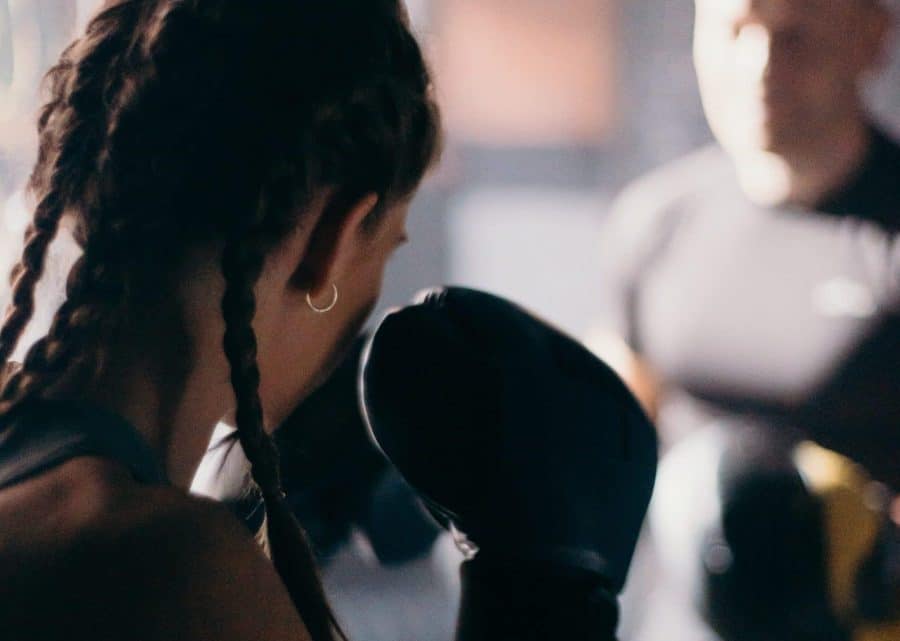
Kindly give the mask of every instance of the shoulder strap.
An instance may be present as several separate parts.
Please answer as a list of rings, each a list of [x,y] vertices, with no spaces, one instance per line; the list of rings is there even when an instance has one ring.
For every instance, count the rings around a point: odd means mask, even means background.
[[[77,457],[92,456],[112,459],[125,465],[137,480],[143,483],[159,485],[168,483],[167,477],[155,453],[133,426],[120,416],[95,406],[68,401],[35,400],[24,403],[14,409],[0,420],[0,488],[17,483]]]

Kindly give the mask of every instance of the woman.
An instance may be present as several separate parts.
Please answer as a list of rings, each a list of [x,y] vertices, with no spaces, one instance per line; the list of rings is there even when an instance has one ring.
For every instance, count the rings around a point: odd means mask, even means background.
[[[329,369],[374,305],[389,254],[403,241],[407,204],[438,148],[438,118],[421,55],[398,0],[110,0],[49,74],[50,98],[39,119],[40,153],[30,184],[37,203],[21,261],[13,272],[13,304],[0,333],[0,359],[7,362],[33,313],[35,288],[57,230],[70,227],[83,251],[71,269],[65,298],[47,335],[36,343],[0,391],[0,616],[5,638],[330,639],[339,635],[321,593],[307,545],[282,499],[276,454],[265,429],[278,424]],[[268,536],[274,568],[239,524],[218,506],[188,496],[186,489],[217,421],[231,413],[267,504]],[[83,417],[105,435],[98,440],[76,429],[76,442],[56,439]]]

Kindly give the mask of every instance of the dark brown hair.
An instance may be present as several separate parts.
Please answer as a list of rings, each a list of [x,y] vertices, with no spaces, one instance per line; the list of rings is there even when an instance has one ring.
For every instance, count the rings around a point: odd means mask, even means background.
[[[426,67],[397,0],[110,0],[48,74],[49,98],[39,117],[40,148],[30,185],[37,203],[21,260],[12,272],[13,301],[0,333],[0,363],[7,362],[33,312],[35,286],[44,269],[45,256],[64,214],[72,216],[82,253],[69,274],[66,300],[57,312],[47,335],[30,348],[20,369],[7,380],[0,395],[3,410],[48,391],[65,380],[96,381],[116,338],[172,292],[189,252],[199,247],[222,247],[221,270],[227,284],[221,307],[226,326],[224,345],[237,402],[236,420],[240,438],[267,505],[272,558],[314,640],[325,640],[341,634],[325,602],[308,545],[282,498],[277,452],[262,426],[255,336],[251,323],[255,311],[254,288],[267,253],[298,223],[305,204],[325,186],[349,200],[375,191],[384,205],[412,194],[437,152],[439,124]]]

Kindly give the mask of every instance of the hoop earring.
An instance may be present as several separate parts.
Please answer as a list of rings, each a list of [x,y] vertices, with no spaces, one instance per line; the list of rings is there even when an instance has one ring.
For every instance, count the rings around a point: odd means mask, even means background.
[[[328,306],[321,308],[316,306],[312,300],[309,292],[306,293],[306,302],[313,312],[320,314],[326,313],[332,310],[337,304],[339,297],[339,292],[336,284],[332,284],[333,292],[333,299]]]

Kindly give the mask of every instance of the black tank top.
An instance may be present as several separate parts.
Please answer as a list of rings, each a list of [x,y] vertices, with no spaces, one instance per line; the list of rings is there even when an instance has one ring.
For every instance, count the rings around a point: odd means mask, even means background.
[[[78,457],[97,457],[114,460],[126,466],[138,482],[154,485],[164,485],[170,483],[155,453],[134,427],[120,416],[95,406],[83,402],[37,400],[23,403],[0,419],[0,489],[16,484]]]

